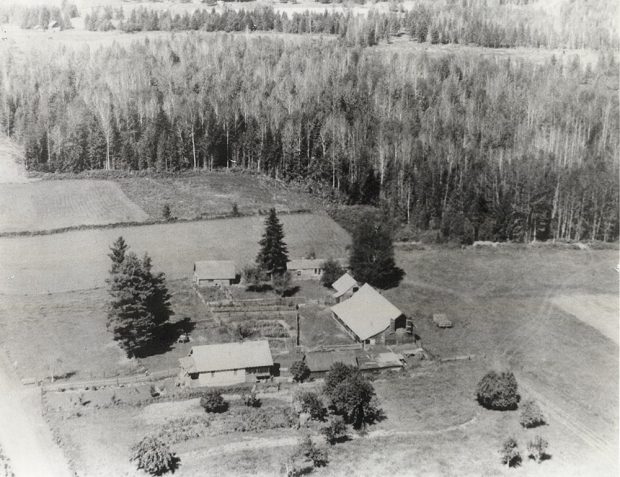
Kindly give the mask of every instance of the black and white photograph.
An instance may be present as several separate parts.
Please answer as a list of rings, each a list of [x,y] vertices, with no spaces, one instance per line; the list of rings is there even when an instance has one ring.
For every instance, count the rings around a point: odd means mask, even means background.
[[[0,477],[619,477],[620,396],[620,0],[0,0]]]

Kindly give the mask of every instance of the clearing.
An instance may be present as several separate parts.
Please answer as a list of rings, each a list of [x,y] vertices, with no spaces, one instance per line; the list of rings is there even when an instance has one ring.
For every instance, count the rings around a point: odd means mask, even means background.
[[[0,190],[0,208],[3,212],[0,218],[0,233],[7,232],[39,231],[84,225],[99,225],[124,222],[141,222],[149,217],[142,209],[128,199],[117,184],[111,181],[89,180],[65,180],[63,181],[40,181],[23,184],[3,184]]]
[[[193,222],[173,223],[91,230],[82,230],[42,236],[0,238],[0,294],[24,294],[53,293],[89,289],[104,286],[109,266],[109,247],[118,236],[123,236],[133,251],[140,255],[148,251],[157,270],[163,271],[171,279],[191,277],[194,261],[209,259],[234,259],[240,272],[245,264],[253,262],[259,248],[258,243],[264,231],[265,216],[256,216]],[[280,214],[290,257],[304,257],[313,249],[318,257],[346,257],[346,248],[350,241],[348,234],[337,224],[325,214]]]

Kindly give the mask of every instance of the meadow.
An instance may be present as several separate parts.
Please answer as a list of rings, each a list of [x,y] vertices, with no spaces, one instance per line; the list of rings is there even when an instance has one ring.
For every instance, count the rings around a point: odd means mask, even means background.
[[[64,181],[40,181],[18,184],[3,184],[0,190],[0,208],[3,212],[0,221],[0,233],[11,232],[37,231],[84,225],[99,225],[123,222],[138,222],[146,220],[148,216],[140,207],[130,201],[115,182],[96,180],[66,180]]]
[[[104,286],[109,267],[108,248],[118,236],[123,236],[132,249],[140,256],[146,252],[152,257],[155,269],[165,272],[170,279],[187,278],[191,276],[194,261],[210,259],[232,259],[236,262],[239,274],[247,263],[252,263],[258,251],[258,242],[264,230],[264,216],[257,215],[246,217],[93,230],[82,230],[42,236],[0,238],[0,294],[27,294],[54,293],[95,288]],[[350,240],[348,234],[337,224],[326,215],[302,213],[281,216],[290,257],[303,257],[313,250],[318,257],[346,257],[346,248]]]

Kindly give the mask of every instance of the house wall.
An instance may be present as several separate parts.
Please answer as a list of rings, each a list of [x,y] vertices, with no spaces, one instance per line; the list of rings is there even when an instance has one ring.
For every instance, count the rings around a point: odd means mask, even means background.
[[[299,270],[295,270],[291,271],[293,278],[302,279],[320,279],[323,273],[323,269],[303,269]]]
[[[224,286],[228,286],[231,284],[231,280],[227,280],[217,279],[216,280],[210,279],[208,280],[204,279],[200,279],[195,276],[194,277],[194,283],[195,283],[199,286],[211,286],[215,285]]]
[[[216,386],[238,384],[246,381],[246,373],[245,369],[239,369],[237,370],[218,371],[210,372],[200,373],[196,385],[201,386]]]

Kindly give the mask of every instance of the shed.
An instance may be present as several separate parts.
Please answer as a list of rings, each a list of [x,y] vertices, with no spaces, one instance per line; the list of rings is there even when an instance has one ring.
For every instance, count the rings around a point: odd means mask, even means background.
[[[235,280],[236,276],[235,265],[233,261],[221,260],[210,260],[206,261],[199,261],[194,263],[193,274],[193,280],[195,284],[199,286],[214,285],[230,285]]]
[[[331,307],[332,315],[355,340],[365,345],[385,341],[385,332],[393,332],[399,328],[404,328],[406,324],[406,319],[402,311],[395,306],[371,286],[366,284],[348,299]]]
[[[327,373],[334,364],[339,362],[349,366],[357,367],[358,365],[355,350],[344,350],[342,351],[318,351],[305,353],[305,361],[312,374],[315,375]]]
[[[336,291],[332,296],[336,301],[338,303],[344,299],[350,298],[354,292],[358,291],[358,282],[348,273],[346,273],[337,280],[332,284],[332,288]]]
[[[440,313],[435,313],[437,314],[433,314],[433,321],[438,327],[443,328],[450,328],[453,326],[451,321],[447,318],[446,314]]]
[[[268,341],[264,340],[196,346],[192,348],[188,356],[180,359],[181,375],[182,380],[189,386],[215,386],[236,384],[246,382],[251,382],[270,377],[273,364],[273,360]]]
[[[287,270],[295,277],[299,279],[320,279],[324,270],[323,266],[327,259],[292,259],[287,264]],[[343,267],[347,267],[347,259],[336,259]]]

